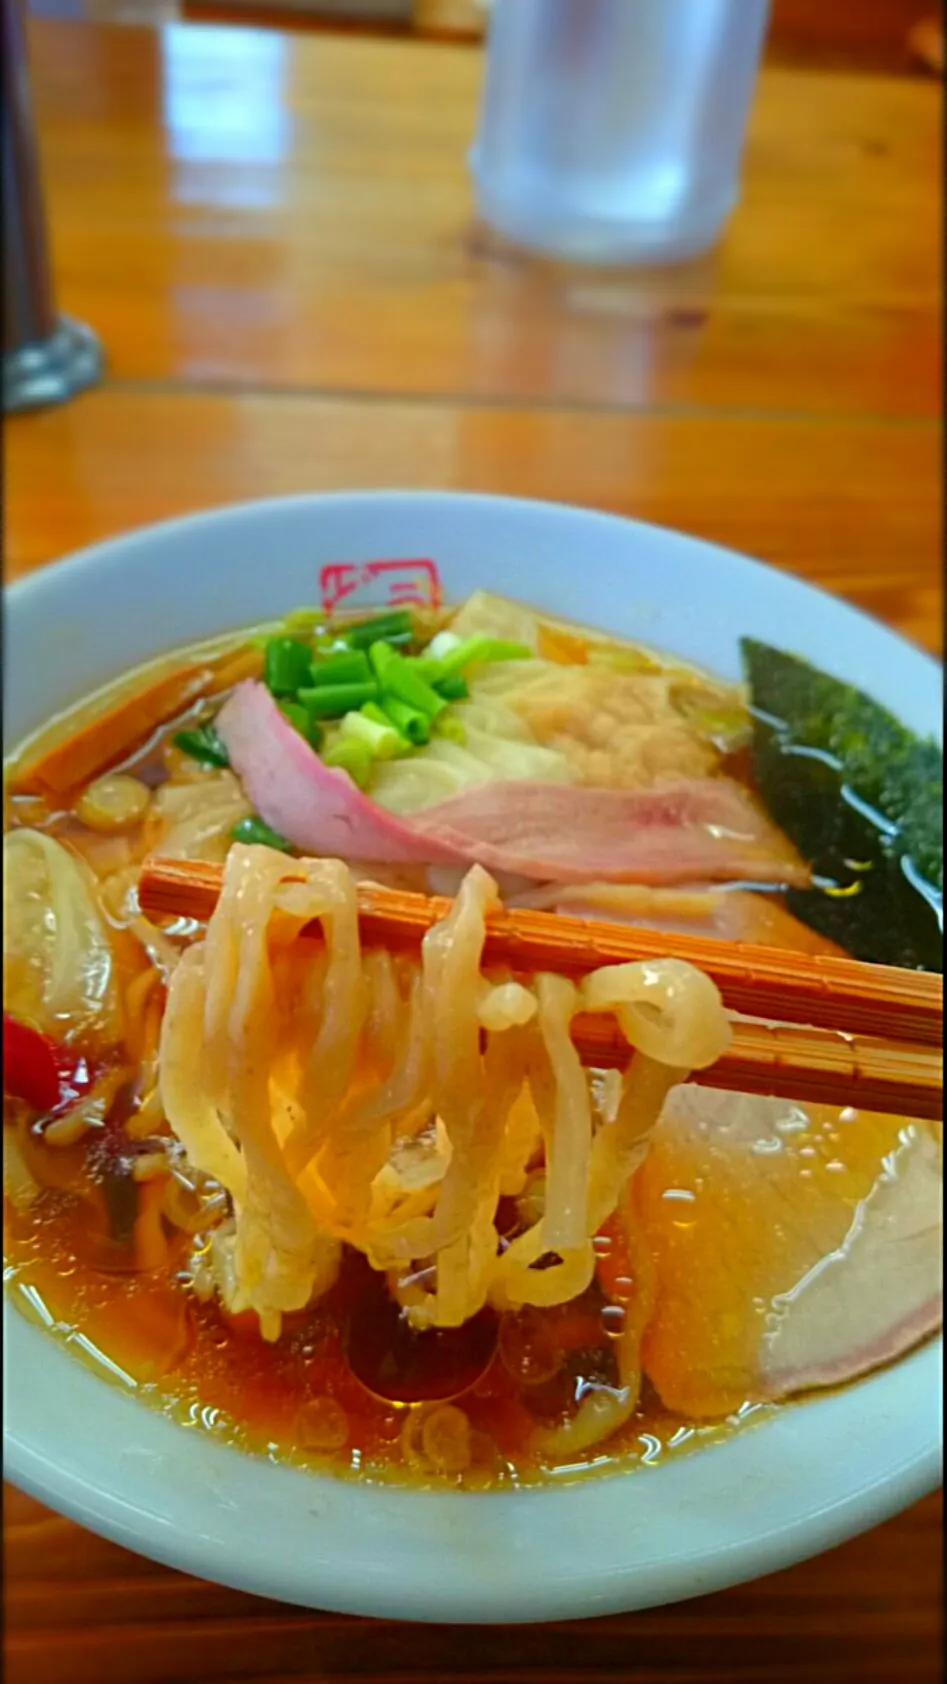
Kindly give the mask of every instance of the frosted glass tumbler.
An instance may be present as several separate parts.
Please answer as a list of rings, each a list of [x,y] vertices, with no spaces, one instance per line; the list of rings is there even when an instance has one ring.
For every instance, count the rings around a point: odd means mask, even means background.
[[[518,244],[567,260],[604,263],[680,261],[711,246],[738,197],[740,159],[768,14],[768,0],[493,0],[478,136],[470,157],[478,212],[502,235]]]

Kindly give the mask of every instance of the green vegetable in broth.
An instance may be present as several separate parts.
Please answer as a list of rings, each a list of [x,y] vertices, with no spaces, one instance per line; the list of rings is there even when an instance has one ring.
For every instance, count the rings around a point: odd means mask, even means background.
[[[389,728],[395,731],[398,738],[398,755],[409,753],[412,747],[412,742],[406,734],[395,724],[388,711],[384,710],[377,702],[371,701],[364,704],[359,711],[364,718],[383,728]],[[406,710],[409,714],[413,710]],[[424,725],[426,730],[426,719]]]
[[[787,739],[795,744],[822,750],[836,757],[849,787],[862,801],[875,808],[899,832],[894,851],[909,855],[919,875],[941,891],[943,886],[943,753],[931,739],[920,739],[899,723],[889,712],[857,688],[823,673],[801,659],[745,638],[741,645],[753,706],[781,722]]]
[[[530,659],[533,651],[526,645],[516,641],[477,634],[464,639],[443,656],[440,663],[442,679],[464,674],[470,666],[501,661]]]
[[[369,652],[370,661],[384,696],[391,696],[432,720],[447,704],[420,674],[411,662],[400,655],[385,642],[376,642],[371,645]]]
[[[413,626],[411,614],[406,610],[387,612],[371,618],[352,626],[343,628],[344,639],[352,649],[367,649],[377,641],[396,642],[400,645],[413,641]]]
[[[838,761],[824,751],[789,745],[767,721],[756,721],[752,763],[757,784],[770,813],[813,866],[817,887],[786,891],[787,910],[860,960],[933,971],[942,970],[942,940],[937,893],[916,887],[904,871],[905,858],[890,848],[891,834],[877,823],[870,810],[852,803]]]
[[[264,677],[267,686],[275,697],[293,697],[301,686],[309,682],[310,664],[309,654],[305,644],[290,636],[269,638],[264,649]]]
[[[360,650],[340,651],[313,661],[309,675],[300,680],[302,685],[325,686],[354,683],[372,683],[372,674],[367,655]]]
[[[746,639],[742,646],[753,709],[753,769],[758,788],[772,816],[810,862],[818,885],[813,890],[788,890],[787,907],[795,915],[861,960],[938,971],[942,970],[942,824],[941,819],[942,757],[935,744],[917,739],[871,699],[792,656]]]
[[[377,704],[367,703],[362,710],[347,713],[342,719],[339,726],[340,738],[359,742],[366,748],[372,761],[392,759],[408,751],[410,746],[379,708],[377,717],[367,712],[367,708],[375,708]]]
[[[358,709],[365,703],[378,697],[378,685],[372,680],[364,682],[355,682],[335,684],[326,684],[303,689],[298,692],[298,701],[305,706],[311,721],[316,721],[341,718],[347,712]]]
[[[426,745],[430,738],[430,720],[428,715],[391,695],[383,695],[380,708],[395,728],[409,744],[415,747]]]
[[[359,789],[365,788],[371,776],[374,755],[366,744],[350,736],[337,738],[330,748],[325,751],[322,757],[325,765],[346,772]]]
[[[198,727],[181,730],[174,735],[173,741],[176,746],[201,764],[221,768],[229,767],[229,757],[222,741],[212,724],[206,724]]]
[[[293,727],[313,747],[318,749],[322,739],[321,728],[315,720],[311,719],[305,705],[296,701],[284,699],[277,702],[280,711]]]
[[[363,790],[374,784],[376,770],[385,762],[414,755],[428,745],[433,734],[460,747],[468,741],[463,722],[445,716],[450,703],[468,700],[470,692],[465,672],[471,666],[530,657],[532,649],[520,641],[477,632],[463,639],[444,629],[431,637],[418,627],[409,609],[390,610],[353,622],[330,622],[318,609],[302,607],[287,614],[279,631],[252,639],[264,654],[264,681],[283,715],[329,766],[345,770]],[[177,743],[204,764],[227,767],[226,751],[210,726],[178,734]]]
[[[255,816],[242,819],[232,828],[231,835],[234,841],[248,845],[261,845],[285,852],[291,851],[291,845],[262,820]]]
[[[469,688],[465,680],[460,675],[449,675],[436,681],[436,688],[439,694],[447,701],[453,701],[465,699],[469,696]]]

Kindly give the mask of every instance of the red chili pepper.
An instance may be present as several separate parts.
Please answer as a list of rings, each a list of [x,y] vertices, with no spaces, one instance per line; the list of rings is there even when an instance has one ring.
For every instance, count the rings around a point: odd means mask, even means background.
[[[94,1075],[86,1059],[5,1012],[3,1018],[3,1090],[6,1095],[24,1100],[38,1111],[47,1114],[67,1109],[92,1085]]]

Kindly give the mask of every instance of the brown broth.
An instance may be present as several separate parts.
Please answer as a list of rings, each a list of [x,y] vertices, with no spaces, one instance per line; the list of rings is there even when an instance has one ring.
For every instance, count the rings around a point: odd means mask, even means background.
[[[13,1304],[33,1322],[44,1326],[101,1376],[182,1422],[247,1451],[321,1470],[422,1483],[438,1482],[437,1472],[418,1457],[418,1431],[434,1403],[397,1403],[374,1396],[353,1373],[345,1352],[352,1308],[357,1302],[363,1325],[385,1323],[385,1288],[354,1253],[347,1253],[338,1283],[312,1310],[292,1319],[277,1343],[265,1345],[253,1327],[253,1316],[229,1319],[215,1301],[201,1303],[183,1279],[184,1236],[171,1242],[166,1266],[146,1273],[106,1271],[86,1262],[88,1208],[71,1195],[47,1189],[26,1213],[5,1205],[6,1285]],[[473,1455],[469,1470],[447,1478],[470,1489],[530,1482],[551,1469],[531,1442],[535,1428],[562,1419],[577,1391],[615,1383],[608,1316],[616,1309],[594,1288],[580,1301],[540,1316],[572,1346],[553,1384],[518,1385],[496,1349],[470,1387],[468,1382],[481,1363],[484,1342],[470,1326],[457,1332],[454,1365],[438,1365],[444,1401],[455,1401],[470,1421]],[[554,1470],[559,1477],[623,1466],[648,1465],[720,1437],[764,1410],[746,1406],[724,1423],[695,1425],[665,1410],[647,1385],[633,1417],[605,1443],[575,1455]],[[322,1439],[341,1420],[345,1441],[322,1449]]]
[[[26,1211],[5,1200],[5,1279],[12,1302],[102,1375],[180,1421],[257,1454],[378,1479],[432,1480],[436,1474],[418,1454],[418,1436],[436,1401],[456,1401],[471,1425],[472,1462],[467,1472],[443,1476],[470,1487],[516,1484],[551,1471],[536,1443],[536,1429],[568,1418],[588,1389],[616,1389],[615,1341],[628,1305],[609,1300],[596,1282],[581,1299],[556,1311],[530,1313],[524,1357],[522,1317],[499,1318],[489,1310],[452,1336],[408,1335],[382,1281],[357,1254],[346,1251],[338,1284],[309,1311],[289,1319],[275,1345],[263,1344],[253,1315],[230,1319],[215,1301],[200,1301],[186,1272],[193,1241],[157,1214],[158,1187],[132,1179],[133,1162],[143,1149],[124,1133],[142,1095],[125,1087],[102,1125],[68,1148],[44,1142],[40,1125],[5,1107],[6,1127],[15,1128],[27,1163],[44,1190]],[[744,1402],[721,1424],[694,1423],[666,1411],[646,1381],[635,1414],[609,1438],[554,1469],[558,1477],[659,1461],[725,1434],[770,1407]],[[102,837],[81,822],[73,809],[53,808],[34,795],[6,799],[6,826],[30,825],[47,831],[104,874],[110,857]],[[171,741],[176,731],[209,712],[200,702],[156,732],[111,770],[131,772],[152,788],[192,781]],[[127,931],[112,927],[115,957],[124,992],[148,967],[140,946]],[[136,1250],[135,1219],[150,1207],[148,1257]],[[128,834],[129,850],[139,858],[149,844],[146,822]],[[76,710],[42,735],[47,741],[76,722]],[[734,758],[727,770],[750,781],[746,756]],[[121,1052],[134,1065],[141,1052],[141,1025],[135,1024],[136,1045]],[[787,922],[770,938],[792,944]],[[511,1350],[519,1352],[520,1378],[514,1378]],[[176,927],[183,940],[200,932]],[[387,1388],[399,1401],[374,1394]]]

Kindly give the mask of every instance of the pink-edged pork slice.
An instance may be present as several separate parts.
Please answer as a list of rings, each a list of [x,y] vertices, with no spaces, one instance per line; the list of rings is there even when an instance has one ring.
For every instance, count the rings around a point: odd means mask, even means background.
[[[884,1170],[866,1200],[858,1207],[843,1242],[796,1285],[764,1342],[761,1367],[766,1390],[776,1398],[803,1389],[831,1386],[887,1362],[927,1336],[940,1325],[942,1314],[942,1182],[939,1143],[918,1125],[912,1137],[895,1151],[890,1172]]]
[[[345,772],[328,767],[282,714],[265,685],[248,680],[238,686],[219,713],[215,725],[249,801],[263,820],[300,850],[312,855],[376,861],[392,864],[463,864],[464,856],[450,847],[418,835],[411,826],[378,806],[363,794]]]
[[[602,789],[535,782],[495,782],[475,787],[412,816],[415,829],[436,844],[448,847],[491,869],[546,882],[631,882],[654,885],[746,879],[761,882],[805,885],[811,874],[791,845],[744,789],[733,780],[722,776],[689,780],[645,790]]]
[[[393,815],[361,793],[343,771],[329,769],[289,723],[263,685],[248,681],[239,686],[218,715],[217,728],[249,800],[262,818],[295,846],[308,853],[392,864],[481,864],[491,870],[538,881],[577,882],[590,880],[655,884],[749,879],[761,882],[804,884],[809,870],[743,787],[726,777],[698,779],[649,790],[603,790],[526,781],[488,782],[404,819]]]
[[[668,1408],[692,1419],[720,1419],[747,1401],[772,1400],[851,1380],[900,1356],[939,1328],[942,1317],[942,1141],[939,1126],[909,1123],[894,1117],[681,1087],[673,1091],[631,1191],[655,1263],[655,1308],[643,1339],[643,1367]]]

